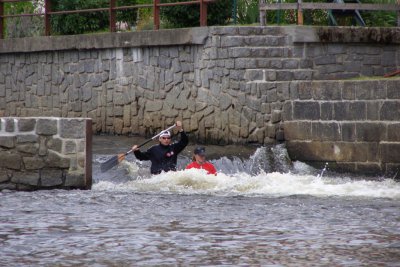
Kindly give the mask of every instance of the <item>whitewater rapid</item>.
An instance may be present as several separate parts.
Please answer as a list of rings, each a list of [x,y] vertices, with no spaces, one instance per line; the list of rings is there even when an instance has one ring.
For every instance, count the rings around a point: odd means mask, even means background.
[[[135,176],[138,168],[135,163],[126,162],[122,165],[128,170],[127,174],[131,179],[122,183],[115,183],[111,181],[99,181],[93,185],[93,190],[106,191],[125,191],[153,193],[198,194],[204,194],[228,196],[236,195],[251,196],[264,196],[277,197],[297,195],[308,195],[320,197],[329,197],[333,196],[346,197],[360,197],[379,198],[400,199],[400,184],[392,179],[383,179],[379,181],[375,181],[342,177],[321,177],[321,175],[276,172],[266,173],[263,171],[255,175],[242,172],[231,174],[218,173],[218,175],[207,175],[205,171],[193,169],[166,173],[144,178]]]

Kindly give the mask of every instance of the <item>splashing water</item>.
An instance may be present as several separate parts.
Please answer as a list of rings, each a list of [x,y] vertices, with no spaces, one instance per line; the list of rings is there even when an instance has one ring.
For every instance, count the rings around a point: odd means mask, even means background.
[[[362,197],[376,197],[396,199],[400,199],[400,184],[391,179],[379,181],[355,180],[348,177],[323,177],[327,169],[327,163],[321,172],[303,163],[297,162],[293,164],[289,161],[284,146],[276,146],[271,148],[258,148],[248,160],[243,160],[237,157],[230,158],[224,157],[212,161],[218,170],[218,176],[208,175],[202,170],[190,169],[150,176],[146,172],[147,166],[138,166],[138,162],[123,161],[118,171],[125,170],[125,179],[122,183],[100,180],[93,186],[93,190],[109,190],[160,193],[197,194],[259,196],[266,196],[277,197],[295,195],[309,195],[322,197],[335,196]],[[188,158],[180,160],[179,164],[182,168],[187,164]]]

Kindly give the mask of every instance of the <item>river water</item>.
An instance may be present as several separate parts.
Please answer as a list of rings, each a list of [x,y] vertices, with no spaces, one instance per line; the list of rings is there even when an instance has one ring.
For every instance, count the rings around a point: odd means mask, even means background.
[[[30,192],[0,191],[0,266],[184,266],[191,265],[210,266],[214,265],[273,266],[400,266],[400,184],[388,178],[341,175],[329,172],[329,164],[325,170],[315,169],[303,163],[289,161],[283,145],[267,147],[237,146],[216,147],[207,145],[207,153],[219,172],[218,176],[210,176],[198,170],[181,171],[153,176],[149,175],[147,163],[136,162],[132,155],[117,168],[105,173],[100,173],[99,164],[113,154],[127,150],[133,144],[142,141],[136,138],[95,136],[94,141],[93,189],[89,191],[75,190],[71,191],[57,190]],[[189,161],[193,146],[189,146],[179,159],[179,167],[183,168]]]

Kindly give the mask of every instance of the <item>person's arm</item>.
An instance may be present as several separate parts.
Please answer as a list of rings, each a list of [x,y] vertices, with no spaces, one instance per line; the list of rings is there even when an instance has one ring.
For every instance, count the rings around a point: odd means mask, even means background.
[[[217,171],[215,167],[211,162],[210,164],[211,166],[210,170],[211,168],[210,173],[211,174],[217,175]]]
[[[139,148],[138,148],[137,145],[136,145],[132,147],[132,149],[136,158],[139,160],[143,161],[144,160],[150,160],[149,153],[150,155],[149,150],[145,152],[141,152]]]
[[[177,127],[179,132],[180,132],[180,141],[174,144],[174,149],[175,153],[179,153],[187,146],[189,141],[187,136],[182,127],[182,123],[179,121],[177,121],[176,124]]]

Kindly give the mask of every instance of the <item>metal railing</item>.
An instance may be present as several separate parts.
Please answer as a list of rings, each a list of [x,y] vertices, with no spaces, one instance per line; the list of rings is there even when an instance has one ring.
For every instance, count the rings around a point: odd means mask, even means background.
[[[266,3],[265,0],[260,0],[259,8],[260,12],[260,22],[261,26],[265,26],[267,24],[266,17],[266,11],[287,10],[297,10],[297,25],[303,25],[304,21],[303,10],[347,10],[372,11],[397,11],[397,26],[400,26],[400,6],[399,2],[396,4],[372,4],[350,3],[303,3],[302,0],[297,0],[297,3]]]
[[[152,8],[153,10],[154,29],[157,30],[160,28],[160,8],[169,6],[192,5],[200,5],[200,26],[207,26],[207,3],[218,1],[216,0],[196,0],[180,2],[166,3],[160,3],[160,0],[153,0],[153,4],[145,4],[126,6],[117,6],[117,0],[109,0],[109,7],[102,8],[86,9],[75,10],[55,11],[51,11],[51,4],[50,0],[44,0],[44,12],[38,13],[9,14],[9,15],[4,14],[4,3],[31,2],[31,0],[0,0],[0,39],[4,39],[4,31],[5,19],[10,18],[21,17],[44,16],[44,21],[45,35],[47,36],[51,35],[51,28],[50,17],[54,15],[99,12],[109,12],[109,32],[116,32],[116,12],[122,10],[129,10],[143,8]]]

